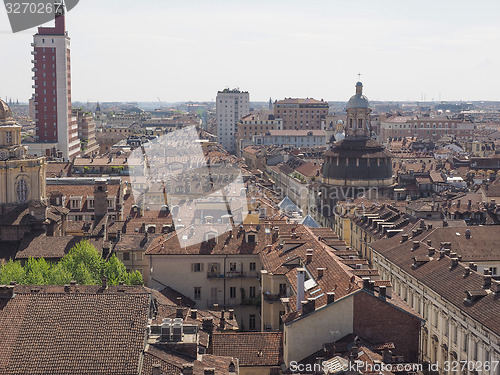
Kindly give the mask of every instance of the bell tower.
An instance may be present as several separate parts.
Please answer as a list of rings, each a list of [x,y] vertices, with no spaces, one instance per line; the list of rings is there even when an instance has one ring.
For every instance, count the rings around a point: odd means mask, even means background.
[[[356,82],[356,94],[351,97],[347,105],[347,119],[345,129],[346,137],[366,138],[370,138],[371,133],[370,118],[371,109],[369,107],[369,101],[363,94],[363,84],[360,82]]]

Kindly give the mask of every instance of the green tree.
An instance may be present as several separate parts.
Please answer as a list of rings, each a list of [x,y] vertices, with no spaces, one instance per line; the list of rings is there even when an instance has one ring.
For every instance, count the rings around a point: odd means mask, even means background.
[[[3,264],[0,268],[0,284],[9,284],[12,280],[20,284],[26,284],[25,279],[26,273],[24,269],[19,261],[13,261],[11,258],[7,263]]]
[[[53,264],[42,258],[36,259],[30,257],[24,266],[18,261],[10,260],[0,267],[0,284],[8,284],[12,281],[22,284],[33,284],[42,285],[46,284],[55,285],[63,285],[68,283],[73,280],[82,285],[97,285],[102,283],[102,276],[107,276],[109,285],[116,285],[120,282],[130,285],[143,285],[143,279],[141,273],[137,271],[128,272],[122,262],[113,254],[108,260],[104,260],[92,244],[88,241],[84,240],[75,245],[59,262]]]

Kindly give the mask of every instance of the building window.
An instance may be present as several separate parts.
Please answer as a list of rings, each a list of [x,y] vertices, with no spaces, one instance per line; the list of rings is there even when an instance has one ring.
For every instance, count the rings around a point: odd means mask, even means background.
[[[123,255],[123,261],[129,261],[130,259],[130,253],[128,252],[124,252]]]
[[[468,342],[468,335],[466,334],[464,334],[462,342],[462,350],[465,352],[467,352]]]
[[[88,204],[88,208],[91,209],[95,208],[94,207],[94,199],[87,199]]]
[[[256,288],[257,287],[253,286],[249,288],[249,297],[251,298],[255,298],[256,296]]]
[[[194,287],[194,299],[197,300],[201,299],[201,287]]]
[[[236,287],[230,287],[229,290],[230,294],[229,298],[232,299],[236,298]]]
[[[231,262],[229,266],[229,271],[231,272],[235,272],[237,267],[236,263],[232,262]]]
[[[202,272],[203,270],[203,263],[193,263],[191,264],[192,272]]]
[[[256,269],[256,263],[254,262],[250,262],[249,269],[251,271],[255,271]]]
[[[26,202],[28,199],[28,186],[25,180],[24,179],[20,179],[17,185],[17,192],[18,202],[23,203],[21,202]]]
[[[255,314],[250,314],[249,317],[249,329],[251,330],[255,330],[256,328],[256,318]]]
[[[12,144],[12,132],[10,131],[8,131],[4,134],[6,134],[6,144]]]

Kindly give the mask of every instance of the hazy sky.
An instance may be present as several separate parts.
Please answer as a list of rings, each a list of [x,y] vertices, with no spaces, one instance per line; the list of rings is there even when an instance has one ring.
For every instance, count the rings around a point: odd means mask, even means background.
[[[252,102],[289,97],[311,97],[328,100],[347,100],[353,93],[358,71],[365,86],[365,93],[371,100],[420,100],[424,94],[427,100],[499,100],[500,44],[500,1],[424,0],[323,0],[296,1],[292,0],[179,0],[82,0],[67,16],[67,27],[71,38],[72,78],[73,99],[83,101],[156,101],[213,100],[218,89],[238,87],[249,92]],[[0,8],[0,95],[25,101],[32,95],[31,44],[35,29],[12,35],[5,10]]]

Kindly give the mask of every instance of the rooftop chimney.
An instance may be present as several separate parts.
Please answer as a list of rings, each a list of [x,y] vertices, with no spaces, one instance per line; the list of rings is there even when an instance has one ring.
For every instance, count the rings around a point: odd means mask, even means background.
[[[471,237],[471,233],[470,229],[466,229],[465,233],[465,237],[466,239],[470,239]]]
[[[229,315],[228,319],[230,320],[234,320],[234,309],[229,309]]]
[[[197,319],[197,309],[191,309],[191,314],[190,314],[192,319]]]
[[[308,298],[308,308],[309,312],[311,312],[315,311],[315,299],[313,298]]]
[[[433,240],[429,239],[427,241],[427,246],[431,247],[430,246],[432,245],[432,241]]]
[[[183,318],[183,309],[181,308],[177,308],[176,311],[176,318]]]
[[[468,267],[465,267],[465,271],[464,276],[468,276],[470,273],[471,272],[470,267],[466,266]]]
[[[365,289],[369,291],[370,289],[370,278],[368,277],[364,277],[362,278],[363,282],[363,289]]]
[[[335,292],[327,292],[327,304],[330,304],[334,302],[335,300]]]
[[[161,375],[161,365],[156,363],[152,365],[152,373],[150,374],[155,375]]]
[[[193,375],[193,364],[191,363],[184,363],[182,366],[182,375]]]
[[[0,285],[0,299],[9,299],[14,297],[14,289],[15,285],[11,285]]]
[[[204,368],[204,375],[215,375],[215,368]]]
[[[401,238],[402,236],[401,243],[402,243],[407,241],[409,237],[408,234],[402,234]]]
[[[456,268],[454,267],[458,266],[459,260],[458,262],[458,258],[454,257],[452,258],[451,259],[451,268]]]
[[[387,295],[387,293],[386,286],[379,286],[379,298],[385,300]]]
[[[179,306],[182,306],[182,296],[181,298],[180,296],[176,298],[177,302],[178,307]]]
[[[213,331],[213,318],[211,317],[204,317],[202,321],[202,329],[210,333]]]
[[[193,364],[189,363],[184,363],[182,367],[182,375],[192,375],[194,374],[193,369]]]
[[[428,256],[431,257],[435,254],[435,248],[433,247],[429,247],[428,250]]]
[[[306,262],[308,265],[311,261],[312,262],[313,253],[313,249],[307,249],[306,252]]]
[[[492,292],[494,292],[496,296],[500,295],[500,281],[492,280],[492,283],[490,288]]]
[[[490,275],[484,275],[483,278],[483,287],[484,289],[488,289],[490,288],[492,284],[492,280]]]
[[[305,269],[301,268],[298,268],[297,271],[297,310],[301,310],[302,306],[302,301],[304,300],[304,296],[305,290],[304,291],[305,275]]]
[[[413,241],[412,247],[412,251],[413,251],[418,249],[420,245],[419,241]]]
[[[325,272],[326,268],[317,268],[317,276],[318,278],[322,278],[324,275],[324,270]]]

